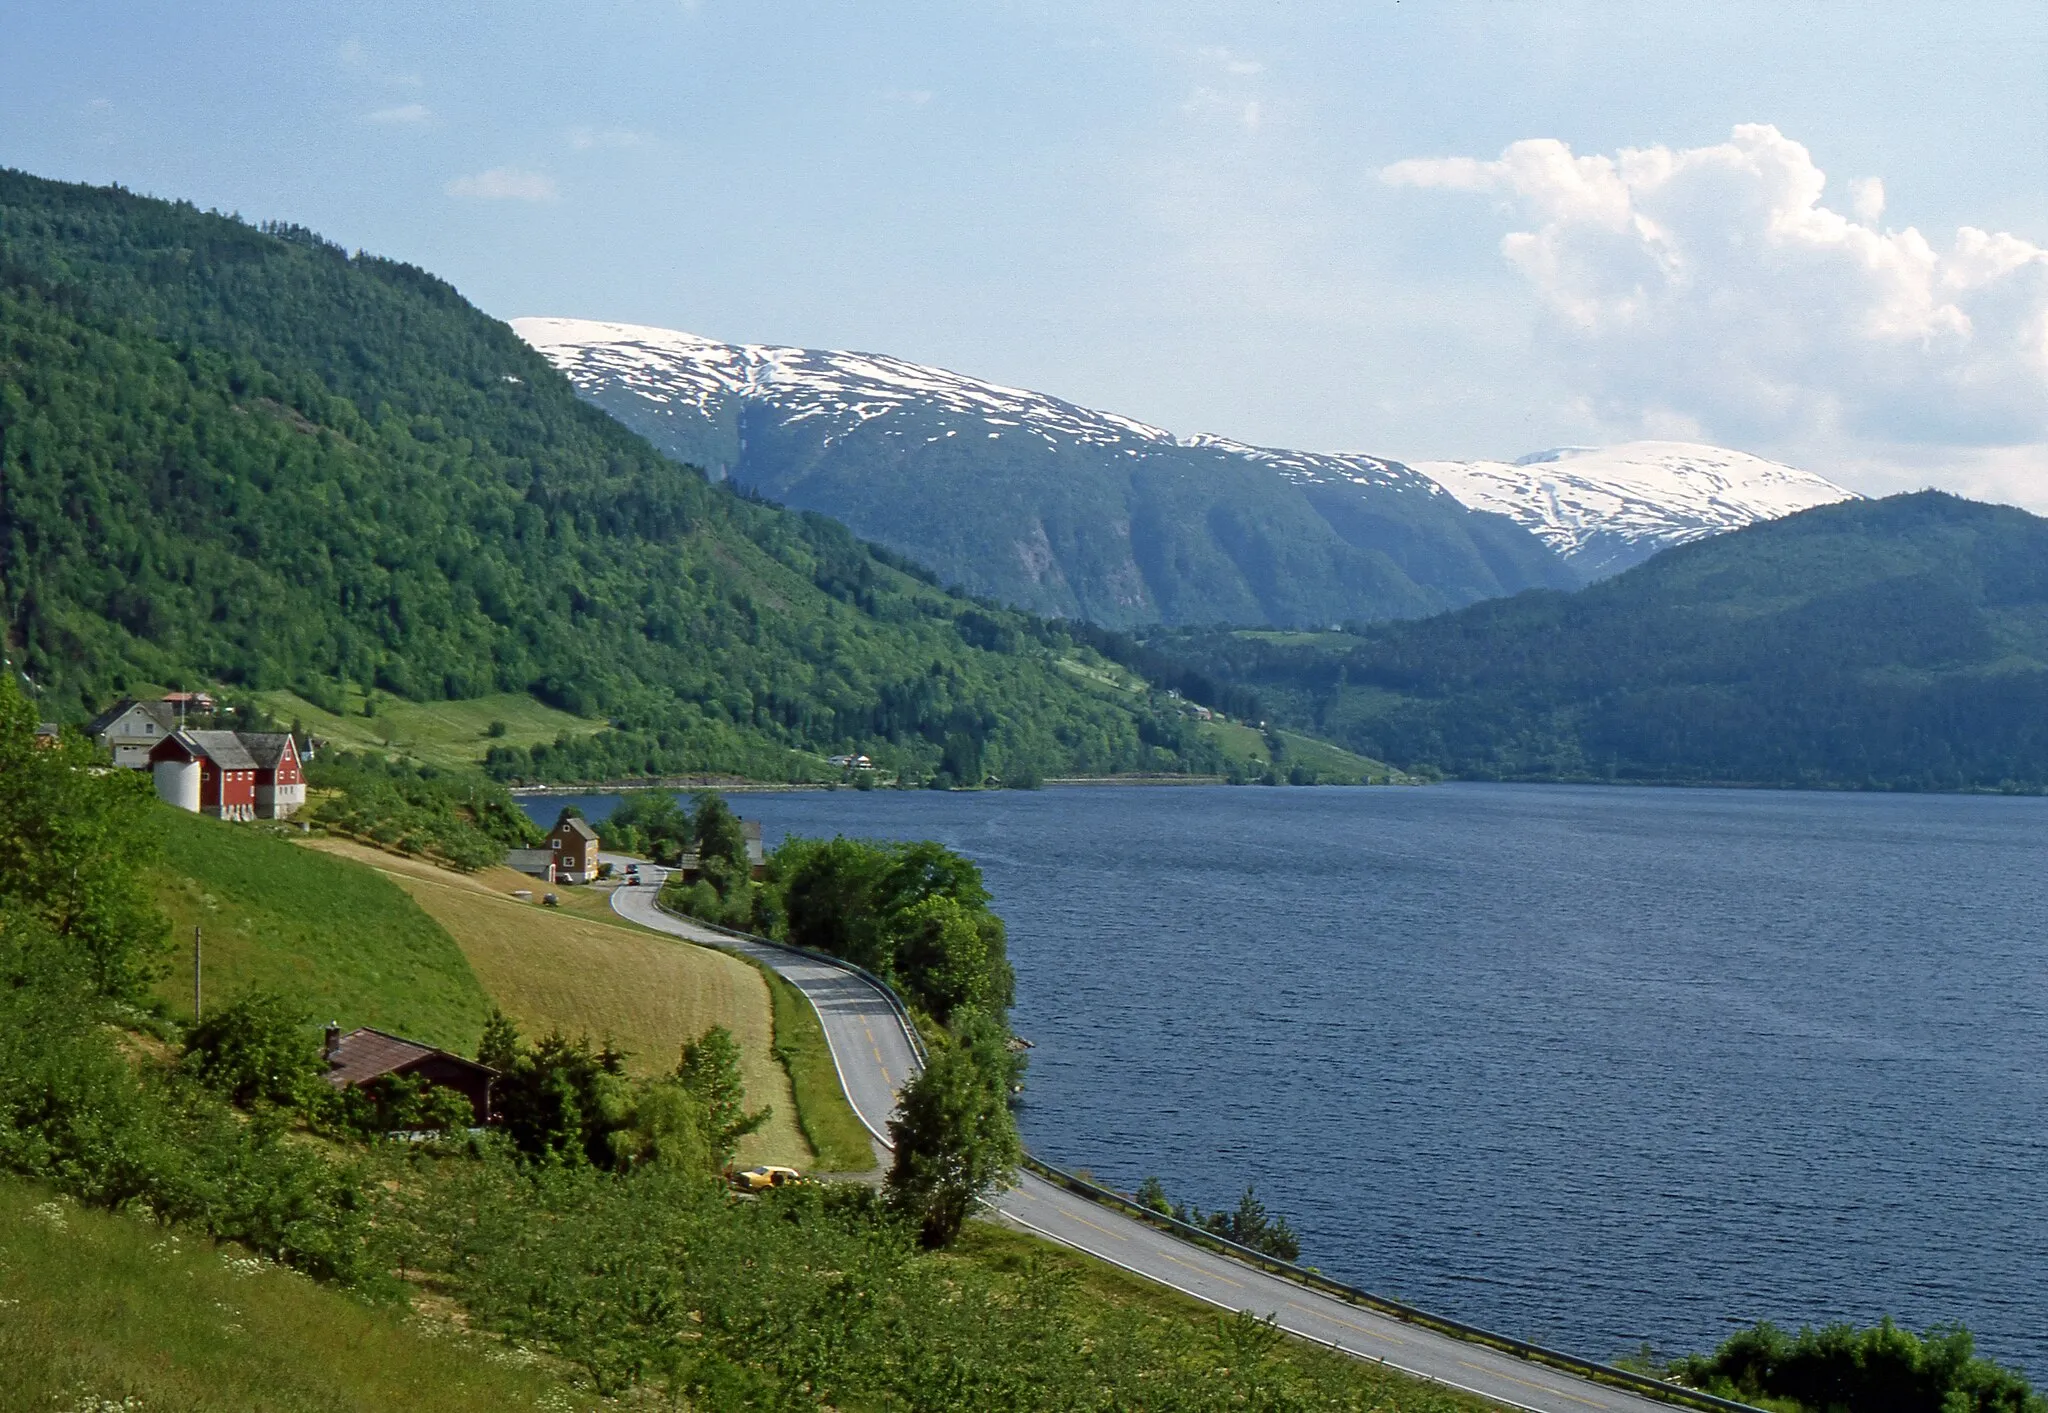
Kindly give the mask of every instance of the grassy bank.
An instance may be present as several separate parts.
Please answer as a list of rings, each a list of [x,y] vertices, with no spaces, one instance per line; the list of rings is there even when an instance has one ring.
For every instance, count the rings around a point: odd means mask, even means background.
[[[164,807],[155,811],[165,855],[157,876],[157,900],[172,920],[176,960],[157,988],[178,1015],[190,1015],[191,998],[190,945],[194,925],[202,929],[206,991],[216,1006],[249,989],[277,990],[301,1002],[311,1018],[386,1029],[472,1054],[490,1003],[456,940],[399,888],[376,872],[296,847],[284,838],[247,825],[231,825]]]
[[[554,1377],[523,1351],[393,1307],[376,1307],[242,1252],[141,1220],[85,1210],[37,1184],[0,1178],[0,1413],[50,1413],[54,1409],[145,1409],[152,1413],[315,1413],[400,1408],[425,1413],[498,1413],[507,1409],[582,1410],[598,1403]]]
[[[764,966],[760,970],[772,1000],[775,1052],[786,1069],[794,1094],[798,1121],[822,1172],[855,1173],[870,1171],[876,1164],[871,1136],[849,1105],[819,1019],[811,1003],[791,983]]]
[[[524,693],[501,693],[460,701],[413,701],[378,691],[367,698],[356,684],[336,684],[333,705],[342,710],[328,710],[288,690],[257,693],[257,701],[282,723],[300,722],[310,733],[343,748],[406,758],[446,769],[476,768],[492,746],[527,747],[551,744],[564,735],[575,739],[604,730],[606,723],[558,710]],[[366,701],[371,704],[371,716],[362,714]]]
[[[553,1029],[611,1044],[625,1052],[627,1073],[654,1076],[674,1069],[683,1046],[713,1025],[725,1025],[739,1045],[748,1104],[773,1108],[771,1120],[741,1142],[740,1161],[813,1166],[814,1156],[797,1121],[798,1105],[788,1076],[776,1059],[773,1011],[768,988],[754,968],[726,954],[688,946],[613,918],[593,888],[555,888],[577,911],[551,909],[510,896],[513,889],[536,889],[534,880],[502,868],[460,875],[417,859],[386,854],[344,841],[313,839],[309,853],[331,853],[384,874],[451,934],[487,993],[529,1038]]]

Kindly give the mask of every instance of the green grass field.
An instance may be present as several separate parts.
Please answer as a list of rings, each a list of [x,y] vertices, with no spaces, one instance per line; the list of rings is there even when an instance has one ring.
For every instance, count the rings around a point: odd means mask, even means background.
[[[0,1413],[135,1410],[160,1413],[502,1413],[512,1409],[579,1410],[601,1406],[531,1354],[396,1307],[377,1307],[229,1247],[137,1219],[85,1210],[28,1181],[0,1178]]]
[[[1282,768],[1298,764],[1314,772],[1321,784],[1391,783],[1400,774],[1385,763],[1349,752],[1322,740],[1288,731],[1277,732],[1285,748]],[[1263,733],[1239,722],[1212,721],[1199,724],[1202,732],[1218,742],[1229,757],[1252,772],[1262,772],[1271,761]]]
[[[325,710],[288,690],[258,693],[256,700],[283,723],[302,722],[306,730],[343,748],[403,757],[446,768],[474,767],[492,746],[526,747],[555,741],[559,735],[586,736],[604,728],[605,722],[582,718],[550,707],[527,694],[501,694],[463,701],[416,702],[376,692],[374,716],[363,716],[363,692],[351,685],[340,700],[347,710],[339,714]],[[493,722],[503,722],[503,736],[488,735]]]
[[[369,868],[304,849],[257,826],[224,823],[164,807],[158,810],[164,848],[157,899],[173,921],[173,965],[157,987],[177,1015],[190,1017],[191,941],[194,925],[202,929],[203,977],[209,1010],[250,989],[278,990],[304,1005],[309,1021],[374,1026],[468,1054],[474,1051],[490,1001],[452,937],[396,885]]]

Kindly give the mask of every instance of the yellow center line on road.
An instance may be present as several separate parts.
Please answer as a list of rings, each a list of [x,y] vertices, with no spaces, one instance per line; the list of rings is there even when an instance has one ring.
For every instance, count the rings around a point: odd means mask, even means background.
[[[1183,1261],[1170,1253],[1160,1252],[1166,1259],[1199,1275],[1207,1276],[1234,1287],[1243,1288],[1242,1283],[1220,1273]]]
[[[1459,1359],[1460,1366],[1494,1377],[1500,1378],[1547,1393],[1567,1398],[1590,1407],[1604,1409],[1607,1405],[1554,1387],[1519,1378],[1511,1374]]]
[[[1303,1305],[1298,1302],[1289,1302],[1289,1308],[1314,1316],[1385,1342],[1403,1346],[1408,1342],[1397,1336],[1369,1327],[1361,1325],[1320,1308]]]
[[[1112,1230],[1095,1223],[1087,1218],[1076,1214],[1070,1214],[1074,1220],[1096,1231],[1121,1241],[1128,1241],[1128,1237],[1124,1234]]]

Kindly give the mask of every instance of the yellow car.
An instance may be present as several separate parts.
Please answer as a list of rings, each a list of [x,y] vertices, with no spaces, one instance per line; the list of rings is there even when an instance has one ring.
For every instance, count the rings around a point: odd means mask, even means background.
[[[790,1167],[774,1165],[760,1165],[731,1174],[731,1183],[741,1191],[756,1192],[803,1181],[801,1173]]]

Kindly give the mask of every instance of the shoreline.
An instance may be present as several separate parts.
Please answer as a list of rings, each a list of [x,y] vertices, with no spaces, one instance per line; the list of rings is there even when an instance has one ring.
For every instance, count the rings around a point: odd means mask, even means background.
[[[725,777],[685,776],[654,779],[640,778],[592,783],[507,786],[507,792],[515,798],[542,798],[560,796],[625,793],[657,789],[677,791],[709,789],[725,793],[784,793],[859,789],[855,786],[839,782],[761,782]],[[1157,786],[1227,785],[1227,776],[1213,775],[1132,774],[1123,775],[1049,778],[1042,782],[1042,788],[1094,787],[1124,785]],[[997,793],[1000,787],[954,787],[949,793]],[[871,792],[896,792],[898,787],[891,785],[875,785]],[[916,787],[912,794],[926,787]]]

